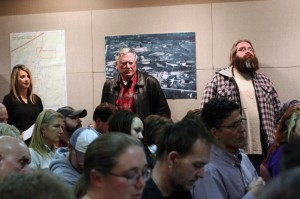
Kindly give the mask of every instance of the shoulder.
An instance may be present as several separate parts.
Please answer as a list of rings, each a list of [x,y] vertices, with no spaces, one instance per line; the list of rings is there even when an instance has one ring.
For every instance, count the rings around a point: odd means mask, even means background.
[[[57,158],[67,157],[69,153],[68,147],[59,147],[61,148],[57,148],[57,150],[55,152],[54,158],[56,158],[59,159]]]
[[[142,195],[142,199],[151,199],[153,198],[158,199],[162,199],[164,198],[160,191],[159,190],[157,186],[154,182],[152,178],[150,178],[146,183],[146,185]]]
[[[254,84],[261,87],[265,90],[269,92],[270,92],[275,90],[276,92],[275,88],[271,80],[264,74],[257,72],[256,72],[253,78]]]
[[[233,76],[231,67],[227,67],[227,68],[218,69],[214,74],[210,82],[208,82],[208,85],[212,86],[214,85],[216,86],[225,84],[225,82],[229,81]]]
[[[13,97],[14,96],[10,93],[8,94],[6,94],[3,99],[3,102],[7,101],[11,101]]]
[[[34,95],[34,99],[37,101],[35,102],[42,103],[42,101],[40,97],[36,94],[32,94]]]
[[[107,79],[104,83],[104,87],[110,86],[116,84],[117,80],[118,80],[118,76],[116,76],[110,79]]]
[[[254,78],[258,80],[267,81],[267,82],[271,82],[271,80],[264,74],[259,72],[255,72]]]
[[[41,99],[37,94],[33,94],[35,98],[41,100]]]
[[[31,158],[31,161],[29,166],[31,169],[35,169],[39,168],[40,164],[39,162],[40,162],[42,158],[40,154],[37,153],[34,149],[30,147],[29,150]]]
[[[138,82],[145,83],[154,83],[158,84],[158,80],[153,76],[149,74],[146,74],[142,72],[138,72]]]
[[[43,158],[35,149],[30,147],[29,150],[31,157],[31,161],[37,161],[43,159]]]
[[[233,77],[232,70],[232,66],[224,68],[223,68],[216,70],[214,78],[215,77],[226,77],[228,78]]]

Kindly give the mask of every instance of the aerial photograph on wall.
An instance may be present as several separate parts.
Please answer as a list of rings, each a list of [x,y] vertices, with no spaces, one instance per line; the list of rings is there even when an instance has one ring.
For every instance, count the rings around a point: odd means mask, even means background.
[[[115,56],[120,49],[123,48],[128,47],[134,50],[138,56],[137,65],[138,71],[144,72],[153,76],[158,80],[167,99],[197,99],[196,78],[196,57],[195,36],[195,32],[187,32],[185,33],[176,33],[154,34],[132,35],[110,36],[105,36],[105,47],[106,69],[106,79],[109,79],[118,74],[115,68]]]

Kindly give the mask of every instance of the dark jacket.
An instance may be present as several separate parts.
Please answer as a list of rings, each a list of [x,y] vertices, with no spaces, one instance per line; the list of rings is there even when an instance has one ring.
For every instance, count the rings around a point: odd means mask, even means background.
[[[166,117],[170,118],[171,116],[170,108],[169,107],[164,94],[162,90],[158,81],[152,76],[139,72],[137,72],[138,76],[137,82],[134,88],[134,99],[136,114],[143,119],[144,119],[149,115],[155,114]],[[110,103],[115,104],[121,89],[120,85],[120,81],[118,80],[118,76],[115,76],[114,78],[106,81],[103,86],[101,103],[106,102]]]

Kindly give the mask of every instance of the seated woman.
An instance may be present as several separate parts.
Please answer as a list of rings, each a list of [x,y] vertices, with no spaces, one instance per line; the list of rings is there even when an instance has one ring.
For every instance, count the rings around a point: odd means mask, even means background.
[[[86,199],[106,199],[110,198],[119,199],[140,198],[144,188],[145,182],[150,176],[147,169],[147,163],[142,144],[134,138],[123,133],[106,133],[95,140],[89,145],[85,155],[83,173],[78,182],[75,189],[75,194],[77,198]]]
[[[275,140],[270,149],[266,158],[262,163],[261,167],[260,168],[260,173],[263,178],[266,182],[271,178],[273,178],[278,175],[279,167],[279,162],[281,155],[282,151],[287,143],[288,143],[300,137],[300,107],[296,106],[291,106],[283,115],[280,120],[278,125],[277,128],[275,136]]]
[[[108,131],[111,132],[121,132],[132,136],[136,138],[137,139],[142,140],[143,138],[143,134],[142,134],[144,127],[143,121],[134,113],[129,111],[123,110],[122,110],[114,113],[109,120],[109,126]]]
[[[32,169],[48,169],[51,161],[54,155],[59,139],[63,132],[64,120],[63,115],[53,110],[45,110],[40,113],[37,118],[32,135],[32,139],[29,148],[31,156],[31,162],[29,166]]]

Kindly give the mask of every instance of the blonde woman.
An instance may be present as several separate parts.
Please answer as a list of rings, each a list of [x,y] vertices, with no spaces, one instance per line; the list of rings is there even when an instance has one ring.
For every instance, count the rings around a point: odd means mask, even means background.
[[[43,109],[43,105],[41,100],[39,96],[33,93],[32,76],[30,70],[24,65],[16,65],[13,69],[11,75],[11,89],[10,93],[5,96],[3,100],[3,103],[6,107],[8,114],[8,119],[7,123],[15,126],[22,132],[28,129],[32,125],[34,124],[36,119],[38,115]]]
[[[32,139],[29,148],[31,156],[31,162],[29,166],[32,170],[39,169],[48,169],[50,163],[53,158],[59,139],[63,132],[64,120],[63,115],[53,110],[45,110],[41,112],[37,118],[34,129],[32,135]]]

